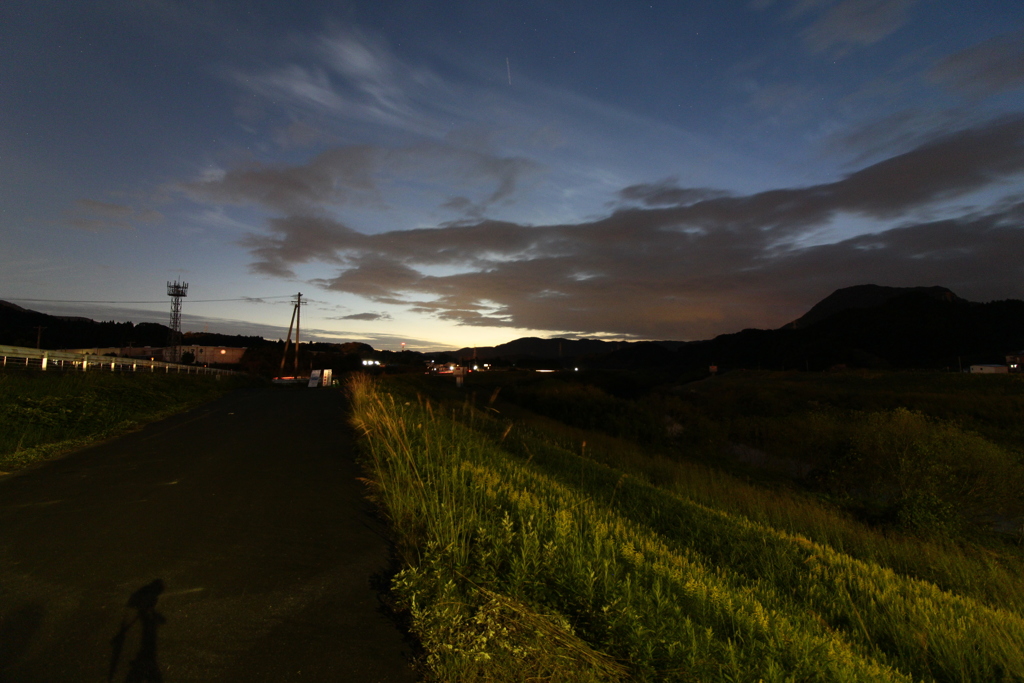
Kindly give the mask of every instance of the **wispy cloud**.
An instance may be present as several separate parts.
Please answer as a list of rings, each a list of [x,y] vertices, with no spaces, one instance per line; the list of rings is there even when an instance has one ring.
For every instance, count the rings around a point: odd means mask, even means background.
[[[811,51],[818,53],[827,52],[835,56],[843,56],[853,48],[873,44],[885,38],[899,29],[907,22],[910,10],[917,0],[842,0],[824,11],[804,32],[804,40]]]
[[[826,151],[844,156],[852,155],[851,164],[857,165],[911,150],[939,137],[946,131],[964,129],[982,123],[985,117],[981,112],[966,108],[935,110],[931,111],[914,108],[907,108],[855,126],[843,129],[828,137],[823,145]]]
[[[1024,29],[997,36],[949,56],[938,63],[928,74],[932,80],[945,84],[958,91],[974,95],[991,95],[1002,91],[1024,87]]]
[[[542,165],[522,157],[502,156],[439,142],[424,142],[413,146],[392,148],[366,145],[335,147],[322,152],[306,163],[295,165],[274,165],[252,164],[228,170],[216,176],[182,184],[182,188],[197,200],[259,205],[278,212],[315,214],[343,206],[364,206],[385,207],[382,187],[397,180],[433,186],[441,196],[455,186],[477,191],[480,195],[476,201],[468,200],[461,210],[478,209],[512,198],[521,179],[542,170]]]
[[[843,56],[853,48],[873,44],[885,38],[902,27],[908,21],[910,8],[919,0],[790,0],[778,3],[788,5],[784,13],[786,19],[793,21],[809,16],[814,17],[803,33],[803,39],[810,50],[817,53],[828,52],[835,56]],[[747,6],[754,10],[762,11],[776,4],[774,0],[751,0]]]
[[[74,206],[66,215],[66,223],[74,228],[91,232],[108,232],[114,230],[123,230],[132,229],[138,224],[158,221],[163,218],[161,214],[153,210],[143,209],[138,209],[125,205],[88,199],[80,199],[75,202]]]
[[[548,199],[568,188],[591,198],[610,175],[609,168],[667,166],[682,175],[740,178],[736,170],[752,163],[746,150],[735,144],[716,144],[706,137],[649,116],[645,110],[631,110],[521,75],[515,89],[497,86],[476,63],[448,64],[443,72],[395,53],[384,40],[371,32],[346,29],[295,39],[298,47],[287,63],[250,71],[226,70],[226,79],[260,103],[260,108],[286,119],[288,124],[274,123],[272,138],[288,151],[307,146],[328,155],[284,170],[268,165],[236,169],[229,183],[279,182],[296,184],[275,198],[269,187],[261,194],[276,205],[310,197],[313,176],[317,177],[317,201],[389,201],[385,179],[398,188],[403,182],[442,193],[435,206],[476,219],[503,205],[524,178],[544,170],[547,184],[535,183],[531,188]],[[318,181],[333,177],[334,157],[353,147],[338,140],[364,140],[359,179],[376,179],[375,187],[351,186],[344,177],[331,187]],[[229,186],[188,186],[197,198],[236,201],[239,193]],[[647,150],[641,162],[636,153],[638,146]]]
[[[425,66],[404,62],[395,55],[384,40],[369,32],[346,28],[307,38],[301,55],[292,62],[260,71],[228,70],[225,76],[240,88],[274,102],[285,103],[295,111],[307,113],[319,118],[327,117],[432,136],[440,134],[444,130],[430,114],[446,108],[437,97],[449,88],[448,84]]]
[[[346,320],[375,321],[392,320],[392,316],[386,313],[366,312],[331,318],[329,319]]]
[[[730,192],[709,188],[687,188],[679,187],[677,177],[671,177],[655,183],[647,183],[632,185],[622,189],[619,193],[620,200],[641,203],[646,206],[683,206],[693,204],[704,200],[728,196]]]

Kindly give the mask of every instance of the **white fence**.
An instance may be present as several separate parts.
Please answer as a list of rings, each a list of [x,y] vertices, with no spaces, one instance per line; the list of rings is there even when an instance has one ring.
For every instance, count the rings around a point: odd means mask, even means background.
[[[31,369],[43,371],[95,371],[118,372],[157,372],[181,374],[240,374],[235,371],[197,366],[177,364],[138,358],[106,356],[0,345],[1,369]]]

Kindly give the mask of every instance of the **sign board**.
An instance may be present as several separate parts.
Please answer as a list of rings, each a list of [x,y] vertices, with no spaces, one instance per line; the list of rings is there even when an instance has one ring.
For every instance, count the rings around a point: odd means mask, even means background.
[[[311,371],[310,378],[309,377],[308,388],[316,387],[320,385],[321,377],[321,370],[317,369]]]
[[[327,387],[332,386],[333,380],[332,373],[332,369],[322,369],[322,386]]]

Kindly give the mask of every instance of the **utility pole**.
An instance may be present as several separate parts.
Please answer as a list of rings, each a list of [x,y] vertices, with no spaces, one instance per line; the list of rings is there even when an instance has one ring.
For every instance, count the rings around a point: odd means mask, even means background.
[[[295,328],[296,332],[295,347],[294,374],[297,378],[299,374],[300,337],[300,323],[302,299],[302,293],[298,292],[295,301],[295,314],[296,324]]]
[[[42,331],[47,328],[43,326],[36,326],[35,328],[37,331],[37,344],[36,348],[41,350],[41,337]]]
[[[292,329],[295,321],[296,312],[298,307],[293,305],[293,310],[286,338],[284,352],[281,361],[278,375],[283,376],[284,368],[285,368],[287,356],[291,340]]]
[[[299,292],[293,302],[293,311],[286,339],[285,348],[282,357],[279,371],[282,376],[286,365],[288,352],[291,342],[291,336],[293,325],[295,330],[295,346],[294,375],[298,377],[299,361],[299,342],[300,332],[299,328],[300,318],[300,311],[301,305],[304,305],[301,292]]]

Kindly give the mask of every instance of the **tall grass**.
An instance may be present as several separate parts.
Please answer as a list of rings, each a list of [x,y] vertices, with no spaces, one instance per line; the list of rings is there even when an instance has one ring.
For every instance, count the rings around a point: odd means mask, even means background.
[[[427,667],[438,680],[739,680],[956,680],[1019,680],[1024,674],[1024,621],[1020,616],[852,557],[822,543],[693,501],[555,446],[521,459],[501,447],[501,436],[490,436],[416,401],[397,400],[364,378],[352,382],[354,421],[363,430],[375,496],[391,518],[406,565],[393,584],[425,646]]]
[[[771,373],[735,373],[726,377],[628,401],[589,389],[563,391],[562,385],[577,381],[574,374],[562,379],[492,376],[473,378],[501,386],[501,396],[546,412],[545,417],[510,403],[497,403],[504,416],[517,423],[505,445],[523,451],[516,441],[554,443],[584,454],[651,483],[698,501],[829,545],[858,558],[878,563],[906,576],[928,580],[999,607],[1024,610],[1024,566],[1019,551],[988,534],[984,515],[1004,508],[1004,522],[1020,514],[1022,472],[1019,441],[992,442],[972,430],[1003,423],[1007,413],[1020,412],[1024,384],[1016,377],[996,379],[921,373],[818,375]],[[774,457],[816,461],[832,494],[829,503],[786,484],[786,477],[776,476],[770,487],[722,470],[738,471],[727,446],[732,439],[767,450]],[[628,440],[607,434],[623,432],[616,421],[604,426],[602,418],[611,411],[619,421],[637,412],[639,403],[647,404],[646,424],[657,424],[662,436]],[[852,509],[868,502],[890,515],[883,527],[866,525],[833,503],[837,499]],[[952,409],[976,400],[989,407],[975,409],[962,420],[952,420]],[[667,430],[684,425],[686,433],[675,443],[663,438]],[[442,388],[417,382],[416,389],[455,399]],[[601,424],[601,432],[576,426],[589,410],[588,423]],[[651,416],[668,412],[679,422],[653,420]],[[555,396],[571,396],[573,406],[558,406]],[[914,410],[898,407],[903,390]],[[861,500],[848,494],[855,485]],[[993,405],[989,391],[1002,403]],[[932,417],[917,411],[929,408]],[[505,423],[491,429],[503,432]]]
[[[567,460],[561,449],[584,454],[586,458],[675,495],[709,507],[745,517],[753,522],[798,535],[862,560],[881,565],[905,576],[931,581],[943,589],[959,592],[992,606],[1010,609],[1024,615],[1024,564],[1017,555],[1001,554],[975,544],[962,545],[943,539],[869,527],[832,505],[790,488],[767,488],[704,464],[661,455],[621,439],[560,424],[539,416],[516,411],[514,429],[508,421],[491,420],[478,413],[470,413],[474,426],[493,435],[505,434],[503,447],[548,468]],[[568,465],[566,477],[578,477],[580,465]],[[553,446],[557,455],[545,456]],[[455,416],[468,415],[463,410]]]

